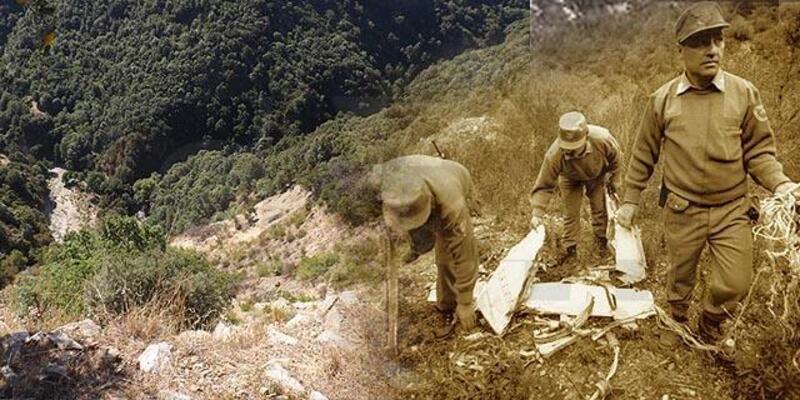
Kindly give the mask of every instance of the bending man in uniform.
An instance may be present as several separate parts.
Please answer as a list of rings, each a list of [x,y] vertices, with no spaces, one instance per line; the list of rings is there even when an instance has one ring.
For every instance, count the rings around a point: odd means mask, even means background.
[[[532,192],[533,215],[531,221],[533,230],[543,223],[543,217],[557,185],[560,189],[564,204],[564,251],[557,261],[559,265],[575,255],[580,231],[580,213],[584,191],[588,198],[592,214],[592,224],[595,237],[595,242],[601,251],[605,251],[607,246],[606,232],[608,219],[605,200],[605,192],[606,188],[615,194],[619,177],[619,147],[617,141],[606,128],[594,125],[587,125],[584,115],[578,112],[570,112],[561,116],[559,123],[559,136],[550,147],[545,156]]]
[[[391,160],[374,168],[373,175],[380,181],[380,194],[383,206],[383,213],[386,224],[397,233],[410,236],[413,251],[421,255],[435,247],[435,261],[438,269],[437,290],[437,308],[442,312],[455,314],[463,329],[471,329],[476,324],[473,301],[473,290],[477,278],[478,256],[470,215],[472,184],[470,173],[464,166],[456,162],[423,155],[411,155]]]
[[[699,332],[706,341],[715,342],[722,338],[720,324],[736,311],[737,304],[747,293],[753,277],[753,242],[748,217],[747,174],[768,190],[779,193],[792,192],[798,197],[796,186],[786,176],[776,158],[775,142],[759,92],[749,81],[720,69],[724,46],[722,29],[729,26],[722,16],[720,6],[712,1],[691,5],[678,19],[674,28],[685,72],[661,87],[648,98],[625,181],[624,205],[617,212],[617,222],[627,227],[631,224],[644,189],[659,159],[663,160],[664,172],[660,205],[664,206],[665,239],[671,266],[667,273],[668,299],[673,316],[679,322],[687,322],[687,312],[696,280],[696,267],[706,243],[710,252],[710,276],[707,296],[702,303]]]

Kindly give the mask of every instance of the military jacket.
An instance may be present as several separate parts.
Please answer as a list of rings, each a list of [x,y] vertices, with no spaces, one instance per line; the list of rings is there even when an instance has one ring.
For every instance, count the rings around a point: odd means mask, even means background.
[[[772,191],[780,184],[789,181],[777,159],[774,136],[758,91],[750,81],[720,70],[708,88],[699,89],[692,86],[685,74],[665,84],[649,97],[633,151],[626,179],[625,202],[638,204],[640,195],[660,158],[664,158],[664,184],[668,190],[698,205],[720,205],[734,200],[746,194],[748,174],[759,184]]]

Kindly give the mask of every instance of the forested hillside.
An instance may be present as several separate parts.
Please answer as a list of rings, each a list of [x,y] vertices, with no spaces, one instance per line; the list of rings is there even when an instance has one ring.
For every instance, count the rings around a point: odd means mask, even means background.
[[[9,158],[0,153],[0,286],[5,284],[7,280],[28,264],[30,252],[35,248],[48,243],[51,239],[48,227],[48,222],[44,213],[46,206],[48,192],[47,183],[47,170],[43,162],[35,162],[32,158],[17,154]]]
[[[255,187],[255,178],[269,178],[260,193],[281,188],[287,177],[276,176],[262,164],[263,157],[286,147],[275,147],[280,140],[302,136],[341,112],[368,113],[387,105],[417,73],[436,60],[451,57],[468,48],[501,42],[507,23],[527,15],[526,1],[450,0],[388,2],[327,0],[280,2],[262,0],[239,2],[180,0],[107,0],[95,1],[37,0],[0,3],[0,86],[0,151],[7,154],[24,153],[36,160],[47,160],[67,168],[69,182],[83,181],[86,189],[98,193],[102,208],[128,213],[156,208],[155,221],[181,230],[227,209],[231,201],[244,202]],[[169,167],[204,149],[218,155],[211,167],[200,158],[174,171]],[[234,153],[253,150],[258,156],[239,163]],[[55,33],[55,42],[43,47],[42,37],[49,32]],[[226,177],[233,167],[242,177],[233,183]],[[333,157],[329,154],[319,154],[320,162]],[[176,216],[177,207],[190,212]],[[157,211],[166,202],[171,209]],[[212,183],[201,177],[213,176]]]
[[[74,170],[95,170],[126,183],[164,167],[165,158],[184,145],[213,140],[267,148],[284,136],[308,132],[340,111],[366,112],[384,105],[416,73],[436,59],[453,56],[469,47],[501,41],[506,23],[523,16],[527,3],[519,1],[413,1],[409,2],[319,1],[287,2],[261,1],[235,2],[150,0],[146,1],[52,1],[56,16],[46,19],[21,6],[3,6],[10,12],[0,32],[10,32],[4,40],[2,62],[4,95],[0,104],[0,124],[4,146],[31,151],[35,156],[53,159]],[[57,38],[50,51],[39,51],[39,37],[51,22]],[[42,114],[35,116],[25,112],[34,101]]]

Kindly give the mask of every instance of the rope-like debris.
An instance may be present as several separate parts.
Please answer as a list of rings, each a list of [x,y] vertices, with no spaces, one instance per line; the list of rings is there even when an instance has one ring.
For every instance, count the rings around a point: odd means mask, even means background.
[[[790,192],[781,194],[775,194],[761,201],[761,217],[758,224],[753,230],[754,237],[765,240],[767,248],[765,253],[769,260],[772,269],[771,274],[770,296],[767,302],[767,307],[770,313],[779,320],[791,338],[795,335],[796,323],[789,322],[800,313],[800,308],[797,301],[798,285],[800,285],[800,234],[798,230],[799,217],[796,197]],[[782,306],[783,312],[776,312],[777,308]]]
[[[605,378],[597,382],[595,385],[597,389],[590,398],[590,400],[600,400],[605,398],[612,390],[610,383],[618,368],[620,352],[620,344],[615,335],[609,332],[607,338],[609,345],[613,350],[614,354],[614,358],[609,371]]]
[[[776,194],[761,201],[761,217],[758,225],[754,226],[753,233],[756,238],[764,239],[767,243],[768,249],[765,254],[776,264],[782,258],[788,261],[793,277],[800,277],[800,236],[797,230],[796,198],[790,193]]]
[[[656,304],[655,308],[658,316],[659,323],[666,329],[668,329],[674,332],[683,340],[685,344],[692,348],[703,351],[707,351],[715,353],[723,351],[719,347],[705,344],[697,340],[693,334],[686,325],[677,322],[666,312]]]

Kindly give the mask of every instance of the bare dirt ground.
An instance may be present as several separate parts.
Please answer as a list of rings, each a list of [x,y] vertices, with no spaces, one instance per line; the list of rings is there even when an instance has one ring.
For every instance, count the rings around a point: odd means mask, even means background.
[[[61,168],[54,168],[50,171],[53,175],[48,182],[48,186],[50,190],[50,201],[47,211],[50,221],[50,230],[54,239],[59,243],[67,233],[78,230],[82,227],[88,225],[93,225],[97,223],[97,210],[90,202],[87,196],[77,190],[66,188],[62,180],[65,170]]]

